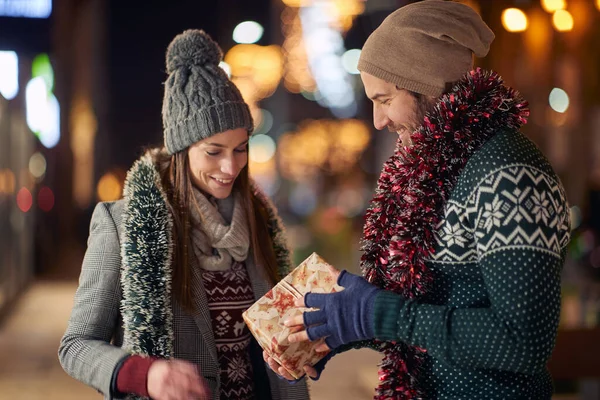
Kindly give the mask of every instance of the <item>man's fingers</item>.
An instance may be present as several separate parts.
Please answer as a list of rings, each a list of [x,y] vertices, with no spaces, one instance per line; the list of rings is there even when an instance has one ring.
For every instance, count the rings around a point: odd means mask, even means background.
[[[316,308],[323,309],[325,304],[325,300],[327,296],[331,296],[335,294],[312,293],[310,292],[305,294],[304,299],[304,305],[309,308]]]
[[[330,330],[328,326],[324,324],[321,325],[311,326],[306,329],[307,337],[310,341],[315,341],[321,338],[328,337],[330,334]]]
[[[351,283],[354,276],[344,269],[339,275],[337,281],[338,286],[347,287]]]
[[[304,326],[304,318],[303,314],[301,314],[296,316],[289,318],[284,321],[284,325],[287,327],[300,326]]]
[[[307,333],[305,330],[300,332],[292,334],[288,336],[288,341],[291,343],[306,341],[310,341]]]
[[[325,341],[324,343],[322,343],[315,347],[315,351],[319,353],[326,353],[332,350],[330,348]]]
[[[302,313],[304,325],[308,327],[309,326],[326,323],[325,322],[327,321],[327,317],[325,311],[321,310],[316,310],[318,311],[309,311]]]

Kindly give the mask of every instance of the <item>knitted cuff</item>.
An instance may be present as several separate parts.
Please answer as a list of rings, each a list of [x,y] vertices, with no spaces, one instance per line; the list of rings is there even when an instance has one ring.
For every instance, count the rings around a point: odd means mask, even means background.
[[[159,358],[153,357],[144,357],[137,355],[132,355],[124,361],[117,374],[116,387],[120,393],[124,393],[133,394],[144,397],[148,397],[147,382],[148,372],[152,363]]]
[[[383,291],[378,292],[375,298],[373,325],[375,338],[381,340],[397,340],[398,336],[398,320],[402,307],[404,304],[404,299],[399,295],[389,291],[381,290]]]

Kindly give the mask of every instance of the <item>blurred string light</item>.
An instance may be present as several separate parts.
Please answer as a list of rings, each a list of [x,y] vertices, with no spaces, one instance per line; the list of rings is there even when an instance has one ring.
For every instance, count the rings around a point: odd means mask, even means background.
[[[54,88],[54,72],[48,54],[43,53],[38,55],[33,59],[32,64],[32,77],[42,77],[46,85],[48,92],[52,92]]]
[[[38,179],[42,178],[45,174],[47,165],[45,157],[41,153],[37,152],[30,157],[29,164],[29,171],[34,177]]]
[[[289,197],[289,205],[291,210],[296,214],[302,216],[307,216],[313,213],[317,205],[317,194],[315,188],[311,184],[305,183],[298,183],[292,190]]]
[[[600,11],[600,0],[595,0],[595,4],[597,9]]]
[[[322,96],[321,95],[318,91],[312,92],[304,91],[304,90],[299,93],[303,96],[303,97],[311,101],[315,101],[318,102],[322,100]]]
[[[350,49],[345,52],[342,57],[342,64],[345,70],[350,74],[358,74],[360,73],[357,67],[358,61],[362,50],[356,49]]]
[[[268,110],[257,108],[255,122],[257,126],[254,133],[249,142],[249,170],[252,177],[261,189],[269,196],[273,196],[279,187],[280,182],[275,160],[276,144],[274,140],[265,133],[270,131],[273,125],[273,116]]]
[[[274,120],[271,112],[265,109],[259,109],[260,115],[257,121],[258,122],[255,130],[254,135],[266,134],[272,129]]]
[[[365,0],[283,0],[284,4],[291,8],[313,7],[319,4],[321,5],[324,16],[328,18],[331,27],[346,33],[351,27],[355,18],[365,11]]]
[[[284,62],[281,48],[276,45],[262,46],[255,44],[238,44],[233,47],[226,53],[224,61],[231,67],[231,80],[239,89],[244,99],[249,105],[252,114],[255,120],[255,127],[259,125],[261,116],[258,106],[258,102],[263,99],[272,95],[279,84],[283,75]]]
[[[19,88],[18,67],[18,55],[13,51],[0,51],[0,93],[6,100],[12,100],[18,93]]]
[[[363,0],[328,0],[326,10],[331,20],[331,25],[341,31],[346,32],[351,28],[355,17],[361,14],[365,11],[365,5]]]
[[[299,7],[312,3],[312,0],[282,0],[285,5],[289,7]]]
[[[120,179],[113,173],[107,173],[102,176],[98,183],[97,188],[97,194],[99,201],[114,201],[120,199],[122,194],[123,185]]]
[[[357,109],[352,83],[343,67],[341,58],[345,50],[341,32],[331,27],[331,16],[327,14],[327,2],[317,2],[310,6],[300,9],[300,18],[302,23],[303,35],[310,68],[320,93],[323,97],[318,103],[328,108],[337,118],[349,118],[356,115]]]
[[[574,232],[569,245],[570,249],[569,250],[572,255],[574,259],[579,260],[589,254],[593,249],[595,245],[595,236],[594,232],[590,229],[586,229],[579,232]]]
[[[556,111],[550,106],[549,105],[546,109],[546,118],[550,123],[551,125],[555,127],[559,127],[564,126],[567,122],[569,118],[569,117],[568,113],[561,113]]]
[[[45,82],[40,76],[29,81],[26,87],[26,120],[29,127],[35,134],[39,136],[39,132],[46,124],[47,115],[48,93]]]
[[[252,136],[249,142],[249,158],[253,161],[257,163],[263,163],[269,161],[275,155],[276,149],[276,145],[274,140],[270,136],[263,134],[259,134]]]
[[[289,131],[280,136],[277,154],[282,175],[286,178],[300,182],[310,180],[322,170],[337,173],[347,170],[356,164],[362,153],[366,148],[370,140],[370,130],[363,121],[352,119],[345,120],[308,120],[301,123],[295,131]]]
[[[291,225],[286,227],[286,231],[288,240],[290,245],[294,249],[298,249],[307,248],[311,243],[311,234],[310,230],[306,227],[302,225]]]
[[[557,10],[553,15],[552,19],[553,25],[557,31],[562,32],[569,31],[573,30],[574,22],[572,15],[566,10]]]
[[[337,207],[333,206],[323,210],[315,216],[316,221],[316,228],[322,232],[329,235],[336,235],[345,230],[347,231],[348,226],[351,222],[350,223],[350,219],[346,218],[342,215]]]
[[[42,187],[38,192],[38,207],[43,211],[47,212],[51,211],[55,203],[55,199],[53,191],[47,187]]]
[[[15,189],[15,176],[13,172],[9,169],[2,169],[0,172],[0,194],[5,194],[10,195],[14,193]]]
[[[336,200],[336,206],[342,215],[349,218],[354,217],[362,213],[366,203],[366,199],[364,195],[363,191],[353,188],[347,188],[341,190],[337,193]]]
[[[30,191],[25,187],[22,187],[18,192],[16,198],[17,205],[19,209],[23,212],[27,212],[30,210],[33,203],[33,199]]]
[[[36,184],[36,179],[31,173],[29,169],[30,168],[24,168],[20,170],[18,181],[20,186],[21,186],[28,188],[32,192]]]
[[[561,10],[566,8],[566,1],[564,0],[541,0],[541,4],[543,9],[547,12],[549,13],[553,13],[558,10]]]
[[[48,148],[54,147],[60,141],[60,107],[58,101],[52,92],[54,84],[54,75],[50,61],[46,54],[37,55],[32,64],[32,78],[28,83],[25,90],[26,100],[26,120],[30,129],[38,138],[43,145]]]
[[[521,10],[517,8],[508,8],[503,11],[501,17],[502,23],[505,29],[510,32],[521,32],[527,30],[528,22],[526,14]]]
[[[264,162],[257,162],[250,158],[249,159],[249,172],[252,178],[265,193],[270,196],[274,195],[280,186],[281,182],[277,172],[276,161],[274,157],[272,157]]]
[[[481,14],[480,5],[478,0],[457,0],[462,4],[464,4],[468,6],[473,9],[473,10],[479,14]]]
[[[92,106],[90,97],[83,92],[78,91],[73,100],[69,118],[71,134],[70,143],[74,161],[73,178],[73,197],[77,206],[83,209],[87,207],[92,200],[94,189],[94,145],[97,129],[97,120]]]
[[[558,113],[562,113],[566,112],[569,106],[569,97],[567,93],[563,89],[559,88],[553,88],[549,96],[549,103],[552,109]]]
[[[308,58],[302,33],[302,26],[297,8],[288,7],[282,13],[282,27],[285,37],[283,45],[283,51],[285,55],[285,68],[284,85],[287,90],[292,93],[299,93],[303,92],[312,93],[316,91],[316,85],[308,64]]]
[[[572,231],[578,229],[582,222],[582,215],[581,210],[578,206],[574,206],[570,208],[571,229]]]
[[[25,1],[13,0],[0,0],[0,16],[13,17],[36,18],[47,18],[51,15],[52,9],[52,0],[29,0]]]
[[[233,33],[233,39],[236,43],[245,44],[250,44],[258,42],[261,38],[265,29],[258,23],[254,21],[245,21],[235,26]]]
[[[219,63],[219,67],[223,69],[226,73],[229,78],[231,78],[231,66],[227,63],[223,61],[222,61]]]

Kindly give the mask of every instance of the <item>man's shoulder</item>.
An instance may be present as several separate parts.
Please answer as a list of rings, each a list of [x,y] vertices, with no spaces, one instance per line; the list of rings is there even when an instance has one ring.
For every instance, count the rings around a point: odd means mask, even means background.
[[[534,142],[533,142],[522,133],[516,130],[506,130],[498,134],[483,145],[481,149],[474,153],[467,163],[463,175],[469,176],[477,182],[492,174],[502,171],[512,170],[516,173],[524,168],[531,170],[535,170],[556,180],[556,175],[548,160]]]
[[[490,177],[497,174],[513,174],[517,176],[525,170],[531,173],[544,175],[551,180],[558,182],[558,179],[548,160],[534,143],[522,133],[516,130],[506,130],[497,134],[487,142],[471,156],[459,178],[453,194],[455,200],[461,202],[467,198],[480,184]]]

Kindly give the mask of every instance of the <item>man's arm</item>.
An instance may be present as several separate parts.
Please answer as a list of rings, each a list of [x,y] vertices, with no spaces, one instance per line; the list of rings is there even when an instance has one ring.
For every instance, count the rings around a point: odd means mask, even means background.
[[[489,175],[473,194],[470,205],[474,216],[475,234],[480,268],[490,301],[490,307],[462,309],[419,303],[388,292],[378,294],[375,305],[375,334],[378,339],[402,341],[426,349],[431,356],[450,364],[468,368],[498,369],[523,373],[534,373],[544,368],[555,342],[560,310],[560,276],[569,229],[568,208],[561,185],[534,168],[523,167],[526,171],[519,177],[501,170]],[[512,193],[529,193],[515,202]]]

